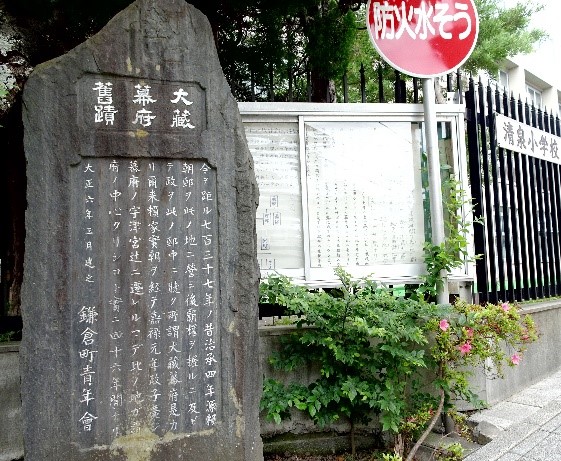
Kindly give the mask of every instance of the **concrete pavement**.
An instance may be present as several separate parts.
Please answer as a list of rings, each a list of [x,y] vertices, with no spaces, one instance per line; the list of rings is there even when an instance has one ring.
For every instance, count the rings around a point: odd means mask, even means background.
[[[475,433],[480,433],[481,438],[493,439],[467,456],[464,461],[561,461],[561,370],[553,375],[531,386],[490,408],[477,413],[470,417],[470,421],[477,425]]]

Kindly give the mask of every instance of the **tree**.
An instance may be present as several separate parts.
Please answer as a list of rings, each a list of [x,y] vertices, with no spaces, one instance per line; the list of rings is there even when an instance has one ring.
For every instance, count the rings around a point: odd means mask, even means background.
[[[480,20],[480,28],[478,40],[475,49],[463,68],[474,73],[480,70],[486,71],[491,75],[496,75],[503,60],[510,56],[530,53],[536,44],[545,39],[548,35],[541,29],[530,29],[530,21],[535,12],[542,10],[543,6],[530,1],[526,3],[520,2],[515,7],[506,9],[502,8],[498,0],[475,0]]]
[[[508,57],[531,52],[535,46],[548,36],[543,30],[530,28],[530,21],[534,13],[544,9],[542,5],[533,2],[519,3],[514,8],[503,8],[501,0],[475,0],[476,7],[480,21],[480,28],[476,48],[461,69],[466,72],[476,73],[481,70],[492,76],[496,76],[501,63]],[[385,90],[386,100],[394,94],[391,85],[394,71],[387,65],[375,50],[371,43],[366,28],[362,27],[358,32],[351,52],[354,57],[347,70],[347,76],[350,88],[349,97],[350,102],[360,102],[359,86],[360,78],[359,70],[362,63],[367,76],[366,81],[366,93],[369,97],[368,102],[378,102],[378,69],[382,72]],[[365,11],[362,9],[357,12],[357,23],[361,25],[365,23]],[[343,83],[341,73],[337,78],[337,88],[342,92]]]

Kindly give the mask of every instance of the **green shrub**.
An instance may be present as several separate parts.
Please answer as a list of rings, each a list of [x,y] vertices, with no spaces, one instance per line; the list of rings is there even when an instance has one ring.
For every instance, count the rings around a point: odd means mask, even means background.
[[[504,364],[516,366],[527,343],[538,338],[530,316],[521,317],[516,307],[507,304],[480,306],[459,301],[452,305],[439,306],[416,299],[397,297],[390,291],[369,280],[352,280],[349,274],[340,268],[335,271],[342,285],[339,289],[311,291],[304,287],[292,284],[286,277],[272,276],[261,285],[261,301],[285,306],[289,314],[298,316],[296,332],[282,339],[279,349],[269,358],[274,369],[289,373],[303,366],[316,366],[319,370],[319,376],[312,383],[290,382],[286,385],[275,379],[265,379],[261,409],[268,419],[278,422],[289,417],[292,407],[305,412],[320,427],[344,417],[350,421],[352,437],[355,423],[368,423],[374,413],[378,416],[383,430],[395,434],[398,455],[407,452],[413,439],[422,440],[434,425],[443,410],[451,409],[455,399],[468,400],[477,406],[482,404],[470,387],[468,379],[471,368],[478,366],[486,367],[486,371],[501,376]]]

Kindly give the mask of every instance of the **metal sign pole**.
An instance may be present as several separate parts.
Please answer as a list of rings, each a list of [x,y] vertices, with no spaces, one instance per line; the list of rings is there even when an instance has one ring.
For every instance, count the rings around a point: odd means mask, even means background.
[[[437,121],[434,82],[434,78],[422,78],[425,133],[425,137],[427,152],[427,157],[429,180],[430,208],[432,236],[432,244],[439,245],[445,241],[442,189],[438,143]],[[437,296],[437,302],[440,304],[449,303],[449,298],[447,278],[447,274],[444,269],[440,274],[443,282],[443,289],[438,291]]]

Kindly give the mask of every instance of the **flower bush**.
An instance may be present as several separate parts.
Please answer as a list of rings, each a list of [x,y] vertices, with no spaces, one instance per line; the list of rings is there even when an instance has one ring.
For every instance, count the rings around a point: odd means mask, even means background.
[[[474,367],[483,367],[485,372],[501,377],[505,366],[516,366],[521,362],[526,345],[537,338],[535,326],[530,316],[521,316],[517,307],[506,304],[480,306],[459,301],[451,305],[440,306],[420,300],[400,297],[368,280],[354,280],[343,269],[337,269],[342,288],[329,291],[311,291],[293,284],[285,277],[273,276],[261,285],[261,302],[284,305],[290,314],[300,316],[295,334],[287,338],[270,360],[274,368],[289,373],[297,367],[313,364],[319,367],[319,376],[312,383],[282,382],[271,379],[265,381],[261,408],[268,418],[277,422],[289,417],[291,408],[303,411],[321,426],[346,416],[350,422],[352,431],[356,422],[367,423],[373,413],[378,414],[382,428],[395,436],[394,452],[398,455],[409,454],[407,459],[411,459],[444,410],[449,411],[457,399],[464,399],[478,406],[482,404],[470,387],[468,377]]]

